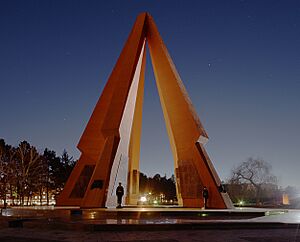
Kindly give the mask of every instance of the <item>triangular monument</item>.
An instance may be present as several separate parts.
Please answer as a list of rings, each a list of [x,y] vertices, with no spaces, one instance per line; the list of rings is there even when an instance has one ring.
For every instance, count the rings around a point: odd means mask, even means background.
[[[208,137],[193,107],[190,99],[152,18],[148,13],[143,13],[138,16],[126,43],[91,116],[78,145],[81,155],[57,201],[57,206],[79,206],[83,208],[98,207],[108,207],[116,205],[115,190],[119,180],[125,185],[126,197],[126,204],[136,205],[139,197],[139,164],[144,82],[146,42],[148,44],[157,86],[174,160],[177,194],[179,205],[186,207],[203,207],[202,189],[205,185],[209,190],[208,208],[228,208],[233,206],[227,193],[222,190],[221,182],[203,146],[207,142]]]

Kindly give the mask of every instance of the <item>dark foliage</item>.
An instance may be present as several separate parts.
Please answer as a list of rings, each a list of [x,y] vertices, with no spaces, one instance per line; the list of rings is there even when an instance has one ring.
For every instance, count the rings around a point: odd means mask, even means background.
[[[152,177],[148,177],[144,174],[140,172],[140,194],[150,193],[155,197],[159,197],[163,195],[165,200],[176,200],[176,187],[174,175],[167,179],[166,176],[161,177],[160,174],[156,174],[156,175]]]

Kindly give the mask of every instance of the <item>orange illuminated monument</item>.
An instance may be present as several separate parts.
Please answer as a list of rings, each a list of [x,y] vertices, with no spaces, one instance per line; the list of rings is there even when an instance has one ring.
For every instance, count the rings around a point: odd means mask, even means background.
[[[213,208],[230,208],[232,204],[226,192],[222,191],[220,180],[203,146],[209,138],[201,124],[173,62],[151,16],[147,13],[142,13],[138,17],[116,64],[98,101],[79,143],[78,147],[82,154],[71,174],[57,202],[58,206],[79,206],[83,208],[96,207],[106,207],[115,206],[117,200],[115,196],[115,189],[119,182],[123,183],[126,192],[125,203],[132,205],[137,205],[139,193],[139,163],[143,100],[146,42],[149,48],[157,86],[174,160],[177,194],[179,205],[186,207],[203,207],[202,187],[206,186],[209,192],[208,207]]]

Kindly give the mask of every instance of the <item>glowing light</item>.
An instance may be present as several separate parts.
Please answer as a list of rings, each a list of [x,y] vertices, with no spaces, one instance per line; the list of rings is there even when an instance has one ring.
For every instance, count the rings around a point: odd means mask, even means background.
[[[148,199],[144,196],[143,195],[140,199],[141,202],[146,202],[147,200]]]
[[[241,200],[238,202],[239,206],[243,206],[244,205],[244,201],[242,200]]]
[[[158,201],[156,200],[153,201],[154,204],[158,204]]]
[[[89,215],[90,220],[91,219],[95,219],[96,215],[96,212],[91,212]]]

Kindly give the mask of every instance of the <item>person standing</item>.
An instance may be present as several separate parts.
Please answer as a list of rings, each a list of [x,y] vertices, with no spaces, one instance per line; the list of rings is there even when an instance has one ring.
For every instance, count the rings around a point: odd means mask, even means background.
[[[209,193],[207,187],[205,186],[203,187],[203,191],[204,205],[204,209],[208,208],[207,207],[207,202],[209,197]]]
[[[118,205],[117,208],[121,208],[122,206],[121,207],[122,202],[122,198],[124,194],[124,189],[120,181],[119,184],[119,185],[116,190],[117,200]]]

